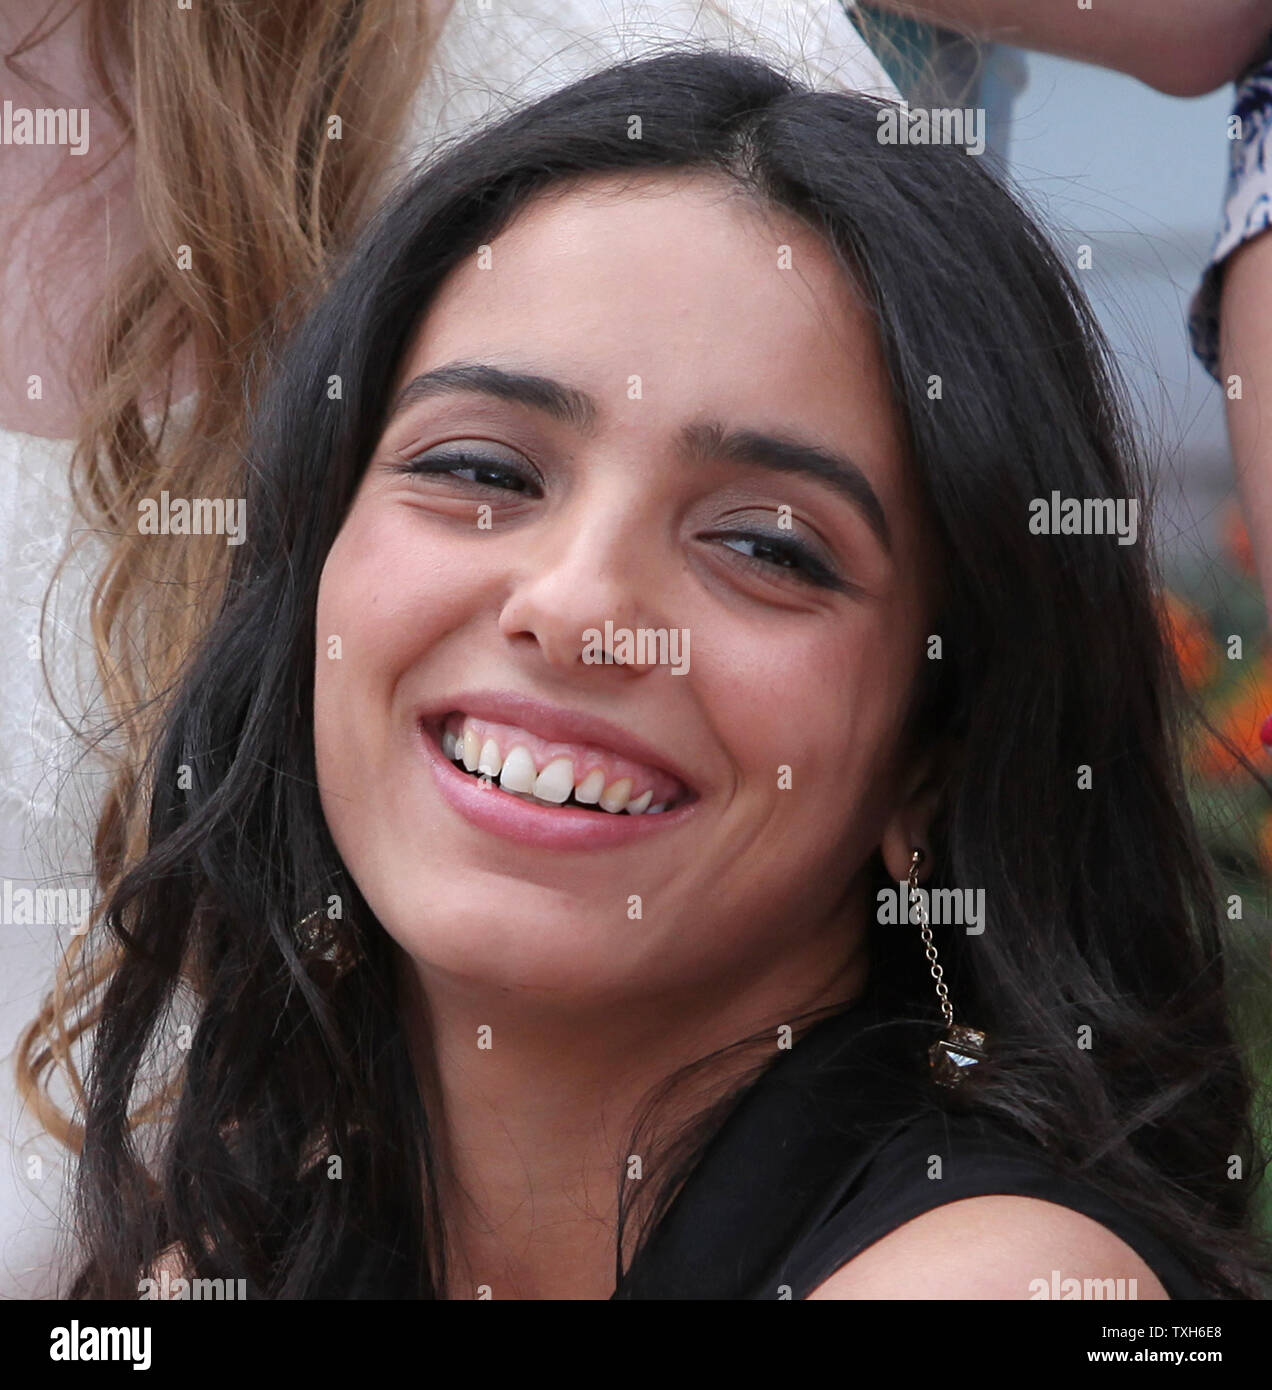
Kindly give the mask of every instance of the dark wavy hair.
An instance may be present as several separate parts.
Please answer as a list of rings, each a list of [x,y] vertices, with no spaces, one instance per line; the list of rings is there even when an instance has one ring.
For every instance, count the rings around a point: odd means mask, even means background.
[[[102,995],[86,1083],[76,1214],[85,1256],[71,1296],[136,1298],[139,1278],[175,1242],[200,1276],[245,1278],[254,1297],[313,1297],[329,1289],[335,1251],[352,1251],[341,1292],[436,1298],[446,1286],[436,1176],[438,1137],[404,1038],[395,952],[333,848],[316,791],[312,717],[316,595],[320,571],[382,429],[396,368],[446,274],[499,233],[535,193],[582,175],[713,172],[820,231],[871,308],[940,563],[942,660],[927,662],[907,729],[915,744],[946,747],[947,778],[932,837],[933,884],[984,888],[988,925],[978,938],[936,927],[938,949],[961,1014],[992,1032],[996,1051],[955,1101],[1011,1121],[1167,1240],[1210,1291],[1256,1297],[1269,1267],[1251,1212],[1263,1166],[1252,1120],[1252,1082],[1228,1015],[1217,890],[1188,808],[1179,753],[1181,692],[1163,632],[1150,547],[1103,536],[1030,534],[1032,498],[1144,498],[1148,492],[1106,346],[1076,283],[1030,217],[976,159],[952,147],[880,144],[875,100],[809,89],[749,56],[675,51],[602,70],[441,151],[380,213],[275,361],[252,418],[247,464],[250,524],[216,621],[188,663],[149,766],[149,843],[104,910],[117,960]],[[336,892],[365,957],[339,984],[320,988],[296,953],[295,923]],[[916,934],[872,926],[871,977],[917,1019],[940,1023]],[[130,1113],[178,1003],[190,1006],[190,1047],[174,1059],[152,1144]],[[738,1093],[734,1087],[686,1131],[642,1238]],[[300,1182],[314,1155],[363,1144],[358,1182]]]

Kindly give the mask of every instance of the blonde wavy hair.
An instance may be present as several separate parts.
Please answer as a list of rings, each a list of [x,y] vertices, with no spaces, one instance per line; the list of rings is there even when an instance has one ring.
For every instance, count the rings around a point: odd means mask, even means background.
[[[271,332],[286,331],[309,294],[321,289],[332,252],[346,245],[368,212],[397,154],[411,99],[427,70],[446,7],[381,0],[275,0],[180,7],[132,0],[84,0],[89,64],[109,110],[133,146],[144,244],[131,263],[108,287],[94,321],[88,386],[70,482],[88,540],[109,545],[89,601],[95,664],[110,738],[94,740],[111,778],[93,839],[97,909],[63,955],[50,996],[19,1042],[15,1066],[20,1094],[44,1129],[77,1154],[83,1130],[53,1097],[49,1084],[60,1074],[78,1108],[84,1092],[73,1049],[99,1020],[98,993],[117,963],[118,947],[87,951],[103,903],[144,844],[146,792],[142,773],[154,728],[190,649],[217,608],[227,551],[222,537],[140,535],[136,523],[139,500],[166,490],[173,496],[239,496],[241,429],[253,391],[251,360]],[[31,50],[74,12],[77,1],[55,19],[53,7],[5,61]],[[189,408],[175,400],[182,359],[194,369]],[[138,1109],[135,1123],[154,1118],[171,1095],[167,1088]]]

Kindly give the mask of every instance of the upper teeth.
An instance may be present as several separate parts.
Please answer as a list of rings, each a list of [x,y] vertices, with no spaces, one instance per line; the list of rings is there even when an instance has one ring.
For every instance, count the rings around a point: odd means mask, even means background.
[[[502,789],[558,805],[564,803],[573,793],[577,801],[614,813],[626,812],[630,814],[659,813],[666,809],[666,801],[651,806],[652,788],[632,798],[633,779],[626,775],[606,785],[602,769],[594,768],[576,784],[574,760],[566,756],[557,757],[540,770],[527,748],[519,744],[513,746],[505,758],[494,738],[481,739],[472,727],[466,727],[461,737],[447,728],[443,730],[441,740],[443,751],[448,758],[462,762],[466,770],[497,779]]]

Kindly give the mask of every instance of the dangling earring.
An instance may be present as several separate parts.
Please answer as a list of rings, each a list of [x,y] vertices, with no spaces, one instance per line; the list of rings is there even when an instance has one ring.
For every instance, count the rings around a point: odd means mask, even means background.
[[[918,889],[918,867],[923,857],[923,851],[915,848],[908,873],[910,910],[919,922],[925,949],[947,1030],[945,1036],[929,1047],[929,1057],[935,1081],[939,1084],[951,1088],[959,1085],[971,1068],[987,1058],[987,1036],[983,1031],[964,1025],[956,1025],[941,967],[938,962],[926,908]]]
[[[295,928],[297,942],[311,974],[322,984],[329,985],[342,978],[360,962],[361,954],[354,943],[351,932],[330,919],[321,909],[315,909],[302,919]]]

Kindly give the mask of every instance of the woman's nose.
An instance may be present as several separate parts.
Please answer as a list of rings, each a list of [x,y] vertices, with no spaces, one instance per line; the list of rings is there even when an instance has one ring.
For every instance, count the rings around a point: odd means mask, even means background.
[[[667,627],[666,616],[657,611],[662,588],[659,578],[659,558],[633,516],[595,517],[574,525],[568,517],[541,533],[515,558],[511,586],[500,615],[500,632],[513,642],[535,642],[548,663],[564,668],[593,664],[622,665],[634,671],[646,671],[658,664],[656,643],[636,641],[625,635]]]

